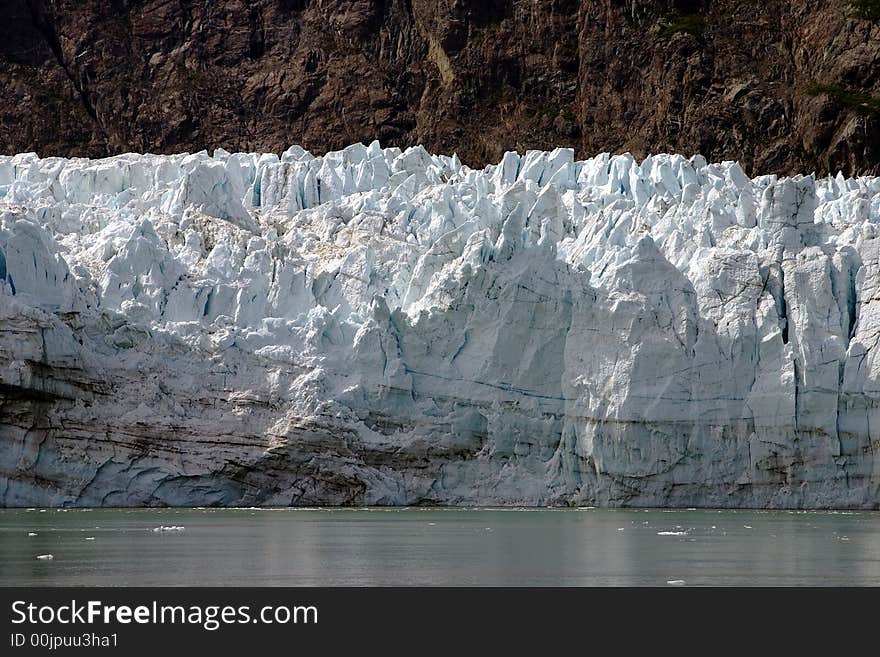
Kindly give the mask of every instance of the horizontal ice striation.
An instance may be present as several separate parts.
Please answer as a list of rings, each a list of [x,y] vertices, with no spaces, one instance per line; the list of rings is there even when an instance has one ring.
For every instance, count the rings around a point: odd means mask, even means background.
[[[736,163],[658,154],[639,163],[628,155],[575,161],[571,149],[505,155],[501,163],[478,171],[418,147],[403,151],[373,142],[316,157],[297,147],[275,154],[124,155],[97,161],[20,155],[0,158],[0,496],[2,505],[575,504],[746,507],[877,507],[880,499],[880,178],[748,177]]]

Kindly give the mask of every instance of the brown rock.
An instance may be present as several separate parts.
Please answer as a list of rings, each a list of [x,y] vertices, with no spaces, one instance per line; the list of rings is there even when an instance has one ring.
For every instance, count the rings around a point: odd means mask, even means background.
[[[431,151],[455,153],[474,166],[498,160],[505,150],[574,146],[581,158],[602,151],[632,151],[637,157],[660,151],[700,152],[711,160],[738,159],[752,172],[880,173],[880,115],[861,111],[827,94],[810,94],[809,86],[817,82],[873,98],[880,97],[880,23],[855,18],[846,0],[812,3],[746,0],[685,1],[611,0],[448,0],[215,0],[7,0],[0,30],[0,153],[35,150],[42,155],[104,155],[127,151],[175,152],[215,148],[280,151],[295,142],[317,152],[378,138],[386,145],[425,144]]]

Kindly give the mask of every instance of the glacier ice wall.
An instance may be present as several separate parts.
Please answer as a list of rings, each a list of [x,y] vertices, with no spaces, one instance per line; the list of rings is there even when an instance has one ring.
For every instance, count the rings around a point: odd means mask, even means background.
[[[878,507],[880,498],[880,178],[748,177],[733,161],[710,165],[700,156],[657,155],[640,162],[627,155],[575,161],[571,149],[506,154],[500,163],[478,171],[418,147],[403,151],[373,142],[316,157],[296,146],[281,154],[123,155],[102,160],[39,158],[32,153],[0,158],[0,505],[568,504],[751,507]]]

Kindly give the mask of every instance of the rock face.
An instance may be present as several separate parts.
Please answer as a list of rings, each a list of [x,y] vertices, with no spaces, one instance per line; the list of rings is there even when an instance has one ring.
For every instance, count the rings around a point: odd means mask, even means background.
[[[640,157],[659,152],[701,153],[713,160],[737,159],[749,172],[880,175],[880,21],[859,17],[851,1],[731,0],[353,0],[5,0],[0,25],[0,152],[99,157],[131,151],[165,153],[224,148],[279,152],[292,142],[319,152],[377,138],[384,144],[403,147],[421,143],[436,152],[455,152],[472,167],[499,160],[505,151],[572,146],[581,158],[603,151],[629,151]]]
[[[124,155],[102,160],[39,158],[31,154],[0,158],[0,497],[2,505],[574,504],[745,507],[878,507],[880,490],[880,178],[747,177],[738,164],[664,154],[639,161],[628,155],[576,161],[571,149],[506,153],[500,163],[478,171],[415,146],[404,151],[371,143],[315,157],[297,146],[275,154]]]

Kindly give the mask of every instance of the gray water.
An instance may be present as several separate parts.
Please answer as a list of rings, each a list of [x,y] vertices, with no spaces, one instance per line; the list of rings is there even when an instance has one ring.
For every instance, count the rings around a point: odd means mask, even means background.
[[[688,510],[515,509],[236,509],[0,510],[0,586],[104,585],[207,585],[632,585],[880,585],[880,512],[784,512]],[[152,531],[158,526],[183,526],[183,531]],[[36,560],[42,554],[53,554],[53,560]]]

